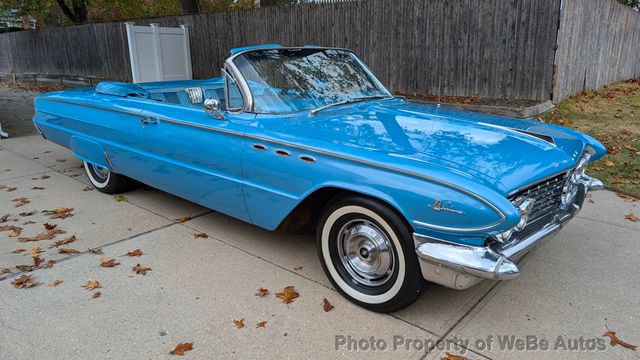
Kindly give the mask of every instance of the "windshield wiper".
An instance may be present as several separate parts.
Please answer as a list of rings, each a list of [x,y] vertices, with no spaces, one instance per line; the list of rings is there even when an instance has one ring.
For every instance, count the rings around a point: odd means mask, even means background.
[[[332,107],[346,104],[353,103],[361,101],[373,99],[377,99],[392,98],[392,95],[373,95],[371,96],[367,96],[351,98],[325,105],[315,109],[309,111],[309,114],[312,115],[322,110]]]

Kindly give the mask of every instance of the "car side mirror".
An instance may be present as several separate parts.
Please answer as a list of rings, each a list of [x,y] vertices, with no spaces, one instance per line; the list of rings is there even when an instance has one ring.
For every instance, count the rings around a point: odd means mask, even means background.
[[[226,118],[222,112],[221,109],[221,104],[220,100],[209,98],[211,99],[206,99],[204,102],[204,108],[206,112],[215,118],[219,120],[226,120]]]

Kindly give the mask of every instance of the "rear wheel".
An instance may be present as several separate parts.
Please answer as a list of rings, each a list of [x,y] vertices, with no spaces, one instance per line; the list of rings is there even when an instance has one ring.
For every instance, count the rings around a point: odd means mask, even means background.
[[[317,244],[320,260],[324,270],[336,289],[353,302],[370,310],[381,312],[389,312],[401,309],[413,303],[418,297],[422,289],[423,281],[411,236],[412,232],[408,225],[388,206],[376,200],[358,196],[350,196],[330,205],[324,212],[317,231]]]
[[[137,182],[127,177],[112,172],[106,168],[95,165],[84,161],[84,168],[91,183],[95,188],[104,193],[111,194],[115,194],[125,192],[133,189],[137,186]]]

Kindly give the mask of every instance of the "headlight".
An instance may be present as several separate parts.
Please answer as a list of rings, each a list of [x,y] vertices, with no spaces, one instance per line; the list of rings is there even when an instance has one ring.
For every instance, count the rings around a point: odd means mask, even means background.
[[[535,200],[531,198],[520,197],[515,200],[514,203],[521,217],[521,218],[518,224],[512,228],[494,237],[500,242],[504,242],[508,240],[514,232],[518,232],[523,230],[526,226],[533,208]]]

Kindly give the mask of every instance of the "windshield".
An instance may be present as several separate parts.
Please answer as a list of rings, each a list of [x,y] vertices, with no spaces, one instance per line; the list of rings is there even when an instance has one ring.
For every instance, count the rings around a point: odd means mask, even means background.
[[[333,104],[361,98],[391,96],[387,89],[366,69],[355,55],[348,51],[332,49],[297,48],[295,49],[274,49],[254,51],[239,55],[233,61],[245,79],[253,96],[254,111],[258,113],[283,113],[313,110]]]

